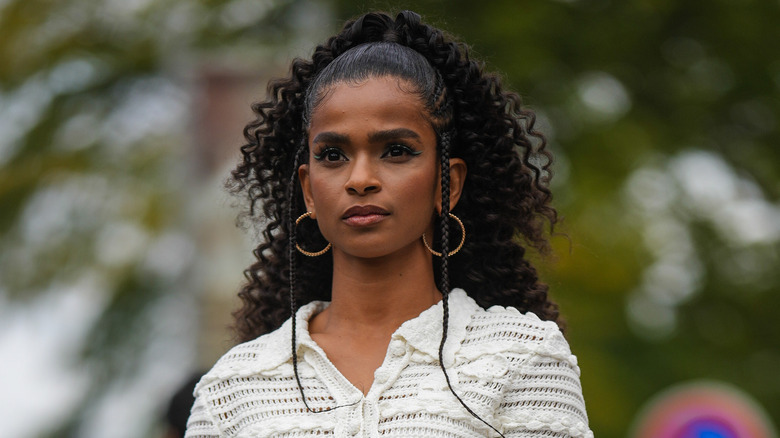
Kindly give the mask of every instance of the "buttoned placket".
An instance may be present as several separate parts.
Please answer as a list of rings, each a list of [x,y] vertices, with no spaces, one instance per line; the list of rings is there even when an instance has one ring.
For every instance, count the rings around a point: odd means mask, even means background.
[[[374,372],[374,380],[368,394],[365,395],[356,387],[330,362],[325,353],[313,340],[307,339],[300,344],[304,349],[303,358],[315,371],[334,397],[334,402],[341,407],[335,410],[338,425],[335,431],[336,436],[374,438],[378,437],[379,409],[379,397],[392,385],[411,356],[411,348],[399,334],[395,333],[392,337],[383,364]]]
[[[385,359],[383,363],[374,373],[374,381],[371,388],[366,396],[362,407],[363,413],[364,432],[362,436],[365,438],[378,438],[379,410],[379,399],[386,390],[391,387],[403,369],[408,363],[411,356],[411,347],[396,331],[393,335],[389,344]]]

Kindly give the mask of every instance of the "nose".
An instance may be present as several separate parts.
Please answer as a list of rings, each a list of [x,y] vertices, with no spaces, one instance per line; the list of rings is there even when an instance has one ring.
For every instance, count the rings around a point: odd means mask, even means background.
[[[381,191],[381,183],[379,179],[374,165],[368,157],[357,157],[352,162],[351,171],[348,179],[345,185],[345,189],[348,193],[360,196]]]

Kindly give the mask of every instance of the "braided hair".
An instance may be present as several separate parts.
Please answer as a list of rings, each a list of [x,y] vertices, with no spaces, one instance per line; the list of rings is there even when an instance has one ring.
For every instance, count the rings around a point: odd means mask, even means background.
[[[269,83],[269,99],[251,106],[257,117],[244,128],[245,145],[241,146],[242,160],[232,173],[231,191],[246,194],[249,202],[243,218],[264,224],[263,240],[254,251],[257,261],[244,271],[247,281],[238,294],[244,305],[234,313],[238,341],[247,341],[275,329],[296,312],[299,305],[318,300],[329,300],[333,266],[331,257],[302,258],[295,249],[296,243],[313,249],[324,242],[316,227],[295,226],[304,199],[296,179],[298,166],[308,158],[307,131],[311,113],[324,98],[332,84],[339,82],[359,82],[372,77],[390,76],[405,80],[423,104],[436,135],[441,164],[442,203],[437,236],[433,236],[434,247],[441,247],[440,263],[434,263],[434,273],[443,297],[442,337],[439,350],[439,361],[451,391],[471,414],[479,418],[460,398],[450,384],[442,358],[449,318],[448,298],[451,283],[464,289],[482,307],[495,305],[512,306],[523,312],[533,312],[542,319],[560,322],[557,307],[547,296],[548,287],[539,281],[536,270],[525,256],[527,246],[545,253],[549,248],[544,229],[557,223],[557,213],[550,205],[549,176],[552,157],[541,134],[534,130],[535,114],[522,107],[518,95],[503,90],[499,77],[483,71],[483,66],[469,57],[468,48],[436,28],[422,23],[419,15],[406,10],[394,18],[384,13],[369,13],[345,24],[343,30],[316,48],[311,59],[294,59],[289,76]],[[450,258],[449,160],[455,157],[463,159],[469,169],[457,210],[469,236],[457,257]],[[298,376],[294,319],[292,349],[296,380]],[[309,407],[298,379],[303,402]]]

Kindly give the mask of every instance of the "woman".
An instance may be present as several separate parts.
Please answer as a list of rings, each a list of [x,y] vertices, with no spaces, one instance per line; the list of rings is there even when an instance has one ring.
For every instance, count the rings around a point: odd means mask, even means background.
[[[558,327],[558,311],[525,255],[525,245],[547,250],[543,227],[557,220],[547,185],[549,158],[542,136],[533,130],[533,114],[520,108],[518,96],[503,91],[499,79],[468,58],[467,50],[408,11],[395,17],[370,12],[354,21],[316,50],[311,60],[294,60],[289,78],[271,84],[271,100],[253,106],[258,118],[246,127],[242,162],[234,172],[235,190],[249,195],[249,217],[265,220],[264,240],[255,251],[258,261],[246,271],[248,281],[240,293],[244,305],[235,315],[241,344],[229,351],[198,384],[187,437],[242,436],[443,436],[590,437],[576,362]]]

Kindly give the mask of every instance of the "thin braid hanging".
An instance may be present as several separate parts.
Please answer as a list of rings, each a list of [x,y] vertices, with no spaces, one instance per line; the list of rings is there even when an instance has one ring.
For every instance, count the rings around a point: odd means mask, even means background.
[[[448,387],[452,393],[469,414],[476,418],[504,438],[502,433],[472,410],[454,390],[444,364],[444,348],[447,339],[449,322],[449,310],[448,299],[450,291],[448,263],[449,259],[449,247],[450,179],[450,162],[451,131],[445,131],[440,135],[441,149],[441,194],[442,198],[441,221],[441,270],[440,291],[442,295],[442,307],[443,311],[442,324],[442,335],[438,353],[440,367],[443,373]]]
[[[291,316],[291,348],[294,376],[303,402],[308,412],[313,413],[322,413],[331,411],[341,407],[357,404],[360,400],[348,404],[325,408],[312,409],[308,404],[298,370],[297,337],[297,321],[296,314],[298,309],[295,289],[297,260],[296,247],[297,241],[295,217],[296,203],[296,194],[295,190],[297,173],[301,155],[306,152],[306,147],[303,143],[298,149],[295,154],[293,162],[293,169],[289,185],[287,189],[287,196],[289,200],[288,222],[289,232],[288,231],[289,243],[288,253],[289,255],[289,292]]]
[[[294,374],[302,400],[308,412],[315,412],[308,406],[298,371],[297,338],[296,334],[297,330],[296,318],[297,304],[295,289],[296,271],[297,258],[295,252],[296,243],[297,243],[295,218],[296,202],[295,183],[301,154],[305,149],[303,143],[295,152],[292,166],[293,170],[290,179],[290,183],[287,189],[288,204],[289,208],[288,214],[289,262],[289,293],[292,331],[291,342],[292,357]]]

